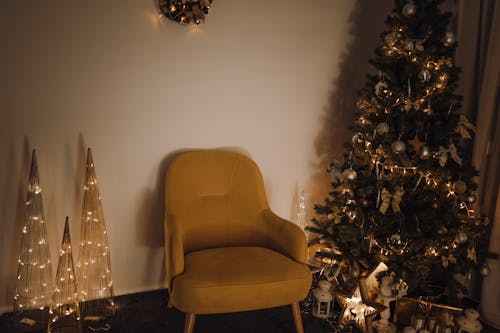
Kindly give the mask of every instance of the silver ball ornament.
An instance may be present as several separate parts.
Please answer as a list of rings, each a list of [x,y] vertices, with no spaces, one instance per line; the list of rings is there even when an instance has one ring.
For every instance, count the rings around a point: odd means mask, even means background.
[[[466,192],[467,190],[467,185],[464,181],[460,180],[454,182],[453,187],[454,192],[459,193],[457,194],[462,194]]]
[[[359,134],[355,134],[351,137],[353,138],[351,139],[353,144],[357,144],[361,142],[362,140],[361,141],[360,136]]]
[[[388,133],[390,128],[389,129],[389,125],[386,123],[385,122],[377,124],[376,129],[376,133],[380,135],[382,135]]]
[[[430,70],[424,69],[418,74],[419,79],[421,82],[425,82],[429,80],[430,80],[431,76]]]
[[[448,47],[454,45],[456,41],[455,36],[452,32],[446,32],[445,36],[442,39],[442,43],[446,46]]]
[[[380,81],[375,85],[374,90],[375,94],[379,97],[386,97],[390,95],[390,92],[387,83],[383,81]]]
[[[463,244],[468,241],[468,236],[466,232],[462,231],[461,231],[457,233],[456,238],[455,238],[458,243]]]
[[[391,145],[391,147],[392,151],[396,154],[400,154],[403,153],[406,149],[406,144],[401,140],[396,140],[398,141],[394,141]]]
[[[346,179],[352,181],[356,179],[357,178],[357,174],[356,171],[351,168],[350,168],[343,171],[342,174],[345,180]]]
[[[429,147],[427,146],[423,146],[420,151],[420,158],[424,160],[425,160],[431,157],[431,151]]]
[[[407,17],[415,15],[416,11],[416,7],[414,3],[412,2],[408,2],[402,9],[402,14]]]

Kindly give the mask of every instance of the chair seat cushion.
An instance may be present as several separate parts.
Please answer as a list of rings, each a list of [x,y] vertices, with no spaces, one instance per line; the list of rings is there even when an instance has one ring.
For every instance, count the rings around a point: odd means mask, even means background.
[[[290,304],[304,299],[307,295],[311,285],[312,276],[308,267],[272,250],[260,247],[224,247],[191,252],[185,256],[185,265],[183,273],[174,278],[171,297],[174,305],[182,311],[201,314],[234,312],[260,309]]]

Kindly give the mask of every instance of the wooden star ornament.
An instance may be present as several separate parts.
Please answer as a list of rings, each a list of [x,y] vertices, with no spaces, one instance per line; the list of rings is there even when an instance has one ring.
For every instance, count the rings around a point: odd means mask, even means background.
[[[414,151],[418,153],[421,149],[423,145],[424,147],[424,142],[419,140],[418,136],[416,134],[415,137],[407,142],[413,147]]]
[[[351,295],[346,295],[338,293],[335,295],[337,302],[341,305],[342,309],[339,319],[341,324],[353,324],[359,328],[364,333],[372,333],[373,331],[371,322],[375,316],[385,309],[385,306],[375,302],[365,299],[365,296],[362,294],[360,286],[358,281],[358,284]]]

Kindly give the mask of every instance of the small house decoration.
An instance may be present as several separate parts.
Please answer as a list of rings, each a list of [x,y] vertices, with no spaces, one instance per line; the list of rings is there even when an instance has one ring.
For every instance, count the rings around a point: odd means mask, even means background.
[[[313,300],[313,308],[312,313],[314,317],[321,318],[327,318],[332,315],[333,301],[333,297],[330,292],[331,283],[325,280],[318,281],[318,286],[313,292],[314,299]]]

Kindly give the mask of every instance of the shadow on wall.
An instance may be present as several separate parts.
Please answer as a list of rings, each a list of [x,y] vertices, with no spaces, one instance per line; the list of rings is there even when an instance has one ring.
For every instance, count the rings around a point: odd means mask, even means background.
[[[366,74],[375,70],[367,61],[372,57],[373,51],[380,42],[379,34],[384,30],[385,17],[390,13],[394,2],[387,1],[358,0],[355,7],[350,16],[349,20],[351,28],[349,32],[350,38],[339,64],[340,70],[338,77],[333,80],[329,100],[329,104],[325,107],[322,119],[323,127],[316,138],[314,144],[319,163],[313,167],[316,171],[309,180],[307,193],[311,194],[308,199],[308,210],[307,215],[311,217],[315,215],[313,208],[314,204],[323,204],[326,197],[331,188],[331,179],[329,174],[326,170],[329,164],[336,159],[342,162],[345,151],[344,143],[349,142],[352,136],[349,126],[354,123],[354,114],[358,97],[358,91],[364,86]]]
[[[152,189],[147,188],[143,192],[141,198],[141,203],[137,211],[136,219],[136,230],[137,240],[139,244],[149,248],[145,266],[154,265],[158,262],[158,250],[164,248],[164,226],[165,204],[165,177],[168,169],[173,160],[181,154],[186,152],[200,150],[195,148],[186,148],[175,150],[162,159],[158,168],[155,187]],[[165,253],[162,251],[161,267],[159,281],[159,286],[164,286],[165,280]],[[215,149],[235,152],[251,157],[247,150],[237,147],[220,147]],[[149,282],[150,276],[150,271],[145,271],[143,278],[143,282]]]
[[[17,264],[21,243],[21,228],[24,222],[26,211],[26,198],[28,186],[29,173],[31,158],[31,152],[28,138],[24,137],[20,161],[22,163],[18,166],[14,163],[8,163],[8,167],[5,171],[5,185],[4,189],[14,194],[2,201],[0,208],[1,215],[0,220],[3,222],[0,252],[1,250],[2,266],[5,266],[4,272],[17,272]],[[1,293],[9,299],[13,300],[16,284],[15,276],[4,276],[6,282]],[[9,160],[13,162],[18,160],[15,145],[11,144],[9,150]]]

